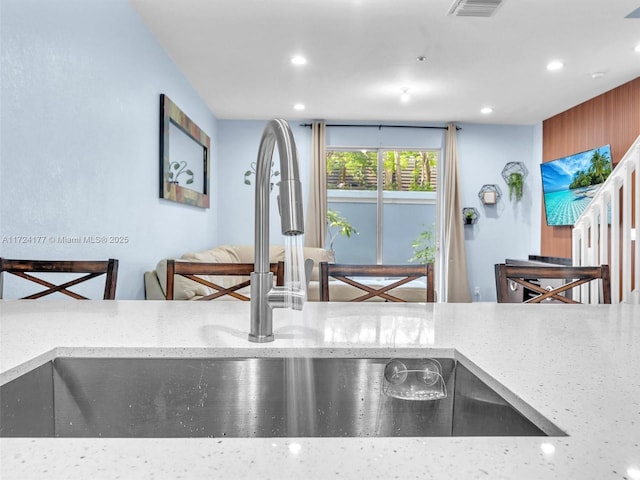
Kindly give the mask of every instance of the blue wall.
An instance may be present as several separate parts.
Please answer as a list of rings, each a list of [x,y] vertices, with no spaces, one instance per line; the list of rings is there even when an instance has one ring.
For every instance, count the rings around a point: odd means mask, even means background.
[[[160,258],[208,247],[217,243],[217,198],[215,194],[210,209],[201,209],[159,199],[159,149],[158,145],[159,95],[164,92],[212,138],[212,170],[217,171],[217,127],[215,118],[126,0],[2,0],[1,27],[2,66],[1,90],[0,211],[0,255],[11,258],[60,259],[103,259],[114,256],[120,260],[117,298],[123,299],[143,298],[143,271],[154,268]],[[56,240],[60,236],[86,236],[127,237],[126,243],[86,244],[67,244]],[[8,279],[5,286],[5,298],[13,297]],[[31,238],[31,243],[17,243],[15,237]],[[216,175],[212,179],[212,191],[216,191]]]
[[[221,244],[254,244],[254,201],[255,175],[249,176],[251,185],[244,185],[245,173],[257,159],[258,149],[263,131],[267,121],[218,120],[218,130],[220,142],[219,149],[219,165],[216,174],[220,180],[218,196],[220,202],[218,236]],[[310,128],[301,126],[305,121],[290,121],[289,124],[293,132],[297,148],[301,179],[304,191],[303,197],[305,213],[308,201],[308,186],[310,170]],[[277,208],[278,189],[274,186],[270,199],[270,244],[284,245],[281,233],[280,219]],[[273,171],[280,171],[277,147],[273,156],[274,164]]]
[[[504,262],[505,258],[526,258],[530,254],[538,254],[540,250],[540,214],[541,188],[539,166],[541,159],[541,125],[526,126],[461,124],[462,130],[458,132],[457,142],[460,165],[460,184],[463,206],[477,208],[480,220],[474,225],[465,227],[465,239],[469,280],[473,301],[496,301],[493,265],[497,263]],[[523,197],[519,202],[509,201],[508,188],[501,175],[505,163],[513,161],[523,162],[530,173],[525,179]],[[484,184],[497,184],[503,193],[502,197],[496,206],[484,206],[478,197],[478,193]],[[479,296],[474,293],[479,287]]]

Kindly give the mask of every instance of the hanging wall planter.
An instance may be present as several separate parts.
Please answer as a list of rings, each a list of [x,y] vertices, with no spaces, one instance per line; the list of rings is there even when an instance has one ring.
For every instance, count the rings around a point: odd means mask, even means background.
[[[509,199],[518,201],[522,199],[524,180],[528,173],[526,166],[521,162],[508,162],[502,170],[502,176],[509,188]]]
[[[502,193],[498,185],[494,184],[485,184],[481,189],[478,194],[479,198],[484,205],[496,205],[500,199],[502,195]]]
[[[464,226],[465,225],[471,225],[476,224],[479,218],[479,214],[477,210],[473,207],[464,207],[462,211],[463,215]]]

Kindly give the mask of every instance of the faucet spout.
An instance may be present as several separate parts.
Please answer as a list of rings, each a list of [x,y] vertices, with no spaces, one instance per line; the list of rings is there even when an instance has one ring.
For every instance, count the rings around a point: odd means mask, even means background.
[[[301,235],[304,231],[304,224],[302,204],[302,193],[295,142],[290,128],[287,122],[281,119],[275,119],[268,122],[261,138],[256,166],[255,213],[255,240],[254,244],[255,260],[254,271],[251,276],[251,319],[249,341],[261,343],[273,341],[272,309],[284,306],[287,302],[282,300],[283,293],[273,288],[273,275],[269,269],[269,205],[271,166],[274,147],[278,148],[281,176],[278,200],[283,235]],[[293,306],[301,303],[293,301]]]

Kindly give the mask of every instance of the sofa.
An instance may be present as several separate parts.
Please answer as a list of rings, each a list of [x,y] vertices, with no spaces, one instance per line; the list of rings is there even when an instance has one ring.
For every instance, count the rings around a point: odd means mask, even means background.
[[[193,253],[184,253],[179,260],[194,262],[229,263],[254,263],[254,250],[253,245],[222,245],[212,249]],[[155,270],[144,272],[145,296],[146,300],[164,300],[166,289],[166,259],[162,259],[157,264]],[[319,263],[323,261],[334,262],[333,252],[322,248],[304,247],[303,258],[314,260],[314,265],[307,294],[308,300],[316,302],[319,298]],[[193,300],[213,293],[212,289],[177,274],[174,280],[174,300]],[[274,263],[285,259],[284,246],[270,246],[269,251],[270,262]],[[238,282],[238,277],[230,278],[203,275],[202,277],[207,279],[216,284],[226,287]],[[249,287],[238,291],[249,297]],[[225,296],[218,300],[234,300],[230,297]]]
[[[254,250],[253,245],[222,245],[212,249],[193,253],[186,253],[176,260],[194,262],[231,263],[254,263]],[[320,248],[304,247],[303,258],[313,260],[314,264],[307,291],[307,301],[319,301],[319,262],[325,262],[334,263],[334,256],[332,251]],[[164,300],[166,289],[166,259],[161,259],[155,269],[144,273],[145,295],[146,300]],[[194,300],[215,292],[208,287],[177,274],[174,278],[174,300]],[[425,302],[425,282],[415,281],[391,291],[395,295],[409,302]],[[330,281],[329,285],[331,301],[346,301],[362,294],[361,290],[338,281]],[[203,276],[202,277],[218,285],[225,287],[238,283],[240,277]],[[270,262],[285,261],[284,246],[270,246],[269,253]],[[250,297],[250,287],[245,287],[238,292]],[[371,285],[377,285],[384,283],[384,279],[371,279]],[[228,300],[233,301],[232,297],[224,296],[214,301]],[[376,297],[369,301],[385,301]]]

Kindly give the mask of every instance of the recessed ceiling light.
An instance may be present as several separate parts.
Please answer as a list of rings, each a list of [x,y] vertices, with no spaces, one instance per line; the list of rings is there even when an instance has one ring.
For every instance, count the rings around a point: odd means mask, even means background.
[[[551,71],[556,71],[562,69],[564,65],[563,62],[556,60],[555,61],[551,61],[547,66],[547,69]]]
[[[305,105],[301,103],[298,103],[293,106],[293,107],[295,110],[299,110],[300,111],[305,109]]]
[[[632,480],[636,480],[640,479],[640,468],[630,467],[627,469],[627,473]]]
[[[635,46],[634,51],[638,53],[640,53],[640,44],[639,44]]]
[[[409,89],[407,88],[403,88],[402,91],[400,98],[402,102],[407,102],[410,100],[410,96],[408,92]]]
[[[604,77],[605,74],[606,73],[601,71],[591,72],[591,78],[596,79],[598,79]]]
[[[419,62],[421,62],[421,63],[426,61],[426,57],[421,55],[422,56],[419,56],[415,59]]]
[[[295,65],[304,65],[307,63],[307,59],[305,57],[298,55],[291,58],[291,63]]]
[[[640,8],[637,8],[631,12],[627,15],[626,14],[625,18],[640,18]]]
[[[485,107],[481,109],[481,113],[484,114],[489,114],[493,112],[493,109],[490,107]]]

